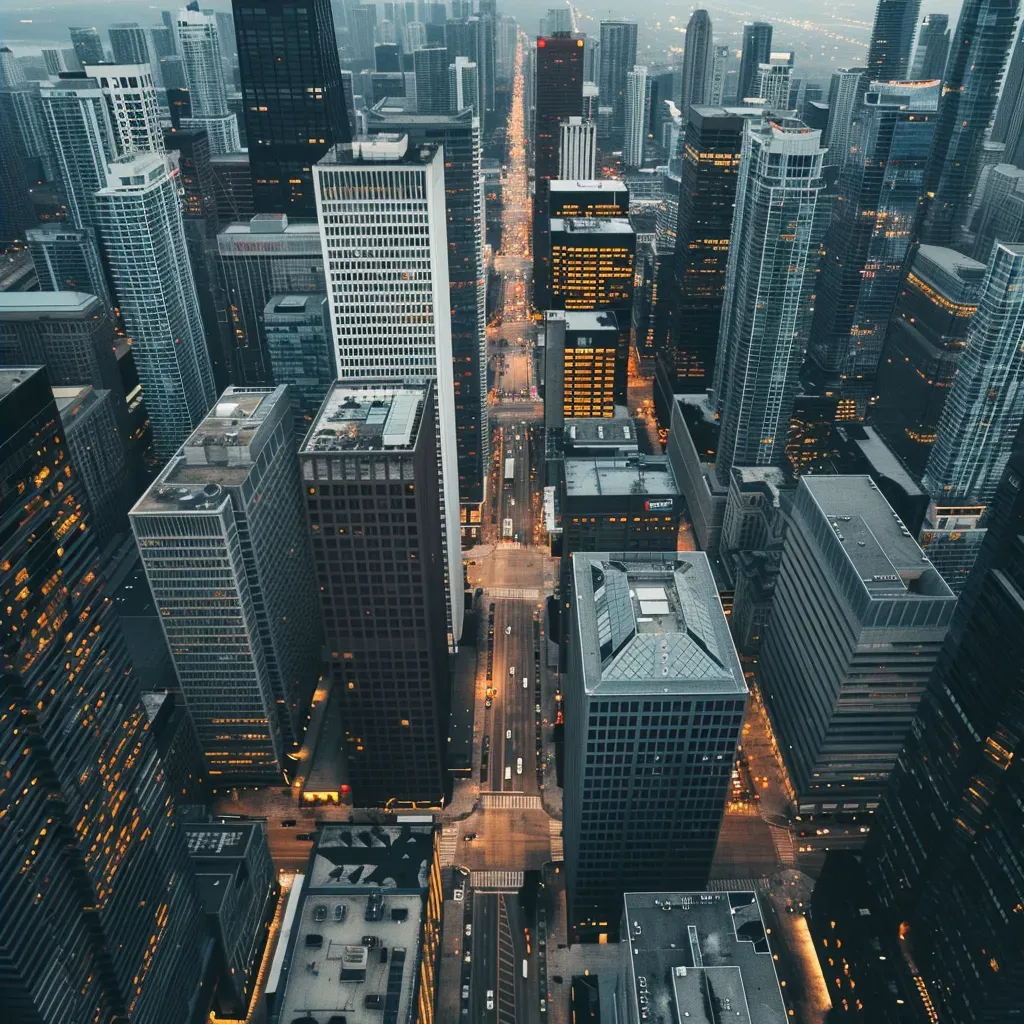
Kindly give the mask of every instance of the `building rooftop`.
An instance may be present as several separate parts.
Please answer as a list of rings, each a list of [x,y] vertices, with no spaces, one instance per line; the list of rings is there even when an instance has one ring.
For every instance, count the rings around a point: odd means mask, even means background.
[[[632,494],[641,494],[657,497],[675,497],[680,493],[670,468],[667,456],[652,456],[636,455],[623,458],[610,456],[591,458],[566,458],[564,465],[566,492],[570,498],[589,496],[616,496]]]
[[[384,826],[351,824],[322,826],[309,875],[309,884],[318,890],[331,891],[356,887],[418,891],[427,887],[433,848],[433,836],[430,828],[395,825]]]
[[[549,310],[545,312],[545,321],[557,320],[565,322],[566,333],[577,332],[585,333],[589,332],[608,331],[619,333],[618,320],[614,312],[608,310],[594,311],[573,311]]]
[[[574,610],[582,652],[585,691],[594,695],[624,695],[661,692],[668,694],[709,693],[746,694],[747,689],[708,561],[704,552],[619,552],[613,553],[575,553],[572,558]]]
[[[11,393],[21,384],[26,383],[34,374],[44,370],[42,366],[30,366],[26,367],[0,367],[0,398],[4,398]]]
[[[302,453],[391,451],[414,449],[425,398],[430,390],[427,383],[382,381],[363,385],[335,384],[324,401],[300,449]]]
[[[628,935],[628,969],[626,999],[633,1005],[647,1010],[640,1018],[651,1024],[733,1024],[783,1024],[789,1020],[756,894],[750,891],[702,893],[627,893],[624,897],[625,930]]]
[[[395,132],[356,137],[351,143],[335,144],[317,163],[328,166],[358,165],[366,163],[394,165],[402,164],[425,165],[432,161],[438,149],[437,145],[426,143],[412,147],[406,134]]]
[[[636,427],[626,408],[618,405],[612,418],[566,418],[564,426],[564,447],[567,453],[577,448],[600,447],[623,448],[638,449],[638,441]]]
[[[228,388],[132,509],[132,514],[214,510],[229,499],[223,488],[240,486],[249,474],[275,424],[283,414],[274,415],[285,403],[286,385],[275,388]]]
[[[814,475],[801,477],[799,488],[809,494],[818,510],[826,519],[868,595],[873,600],[920,596],[956,600],[911,533],[898,517],[870,477],[866,475]]]
[[[110,392],[103,390],[98,391],[90,385],[82,386],[65,386],[51,388],[64,429],[71,430],[71,425],[77,420],[84,417],[103,401]]]
[[[569,234],[587,234],[622,235],[633,236],[635,232],[628,218],[608,217],[606,218],[552,218],[550,222],[551,233],[561,232]]]
[[[732,467],[731,474],[741,489],[766,487],[771,494],[774,507],[778,507],[780,491],[787,486],[787,478],[782,469],[773,466],[745,467]]]
[[[313,293],[311,294],[280,294],[272,296],[265,307],[264,314],[275,314],[282,315],[289,314],[296,315],[319,314],[326,301],[326,296],[321,293]]]
[[[246,222],[231,224],[217,235],[218,251],[221,256],[286,255],[291,252],[317,254],[321,252],[319,225],[315,222],[290,223],[286,215],[258,214]]]
[[[624,193],[628,191],[626,183],[618,179],[555,179],[550,182],[550,189],[551,193],[566,192],[576,192],[582,190],[597,192]]]
[[[0,322],[34,321],[52,319],[86,319],[96,315],[102,310],[102,302],[97,296],[87,293],[71,291],[58,291],[14,292],[0,292]]]
[[[915,252],[912,263],[912,269],[919,273],[923,270],[927,270],[929,265],[955,278],[980,282],[986,270],[986,265],[954,249],[933,245],[921,244]],[[1024,178],[1024,169],[1020,173]]]
[[[881,475],[897,483],[908,497],[920,496],[924,494],[918,484],[873,427],[863,427],[849,438],[864,455],[871,467]]]
[[[231,822],[186,823],[183,827],[187,848],[191,857],[196,860],[211,860],[227,861],[244,859],[248,845],[253,840],[254,834],[262,829],[262,824],[258,822]]]

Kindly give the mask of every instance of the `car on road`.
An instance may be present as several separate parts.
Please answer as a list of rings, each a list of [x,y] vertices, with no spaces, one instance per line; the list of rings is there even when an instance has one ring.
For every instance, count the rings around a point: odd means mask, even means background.
[[[316,923],[321,923],[326,920],[327,914],[327,909],[326,905],[318,905],[315,907],[314,918]]]
[[[472,936],[472,924],[468,922],[465,926],[464,933],[467,938]]]
[[[464,835],[464,842],[471,842],[476,839],[478,834],[475,832],[471,832]]]
[[[493,990],[487,990],[486,997],[486,1009],[490,1011],[494,1011],[494,994]]]
[[[281,827],[288,828],[295,827],[297,823],[295,819],[286,819],[281,821]]]
[[[464,984],[462,987],[462,1000],[469,1000],[469,995],[470,989],[468,984]]]
[[[505,634],[507,635],[511,635],[512,630],[511,625],[506,625],[505,630]]]
[[[517,775],[522,775],[523,771],[523,760],[520,756],[517,760],[517,768],[516,766]]]
[[[511,741],[512,735],[511,729],[507,729],[506,732],[506,739]]]
[[[522,684],[523,682],[523,688],[526,689],[528,688],[528,677],[523,677]]]
[[[504,777],[506,781],[511,781],[511,766],[507,765],[505,768]]]
[[[486,697],[485,702],[485,708],[489,709],[493,706],[493,701],[491,697]]]
[[[509,669],[509,675],[513,677],[516,675],[516,671],[515,666],[510,666]]]

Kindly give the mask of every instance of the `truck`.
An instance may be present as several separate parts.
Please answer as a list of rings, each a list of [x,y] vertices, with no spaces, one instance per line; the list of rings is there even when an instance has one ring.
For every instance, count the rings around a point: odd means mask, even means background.
[[[506,457],[504,461],[504,480],[507,482],[514,480],[514,473],[515,461],[514,457]]]
[[[502,526],[502,538],[511,539],[513,535],[513,518],[504,518]]]

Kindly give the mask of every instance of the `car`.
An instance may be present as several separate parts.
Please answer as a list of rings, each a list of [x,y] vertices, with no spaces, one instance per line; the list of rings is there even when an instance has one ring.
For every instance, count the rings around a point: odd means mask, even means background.
[[[493,706],[493,701],[491,697],[487,697],[485,700],[485,708],[489,709]]]
[[[487,990],[486,997],[486,1009],[490,1011],[494,1010],[494,994],[493,990]]]
[[[507,635],[511,635],[512,630],[511,625],[506,625],[505,630],[505,634]]]
[[[472,936],[472,923],[466,923],[464,933],[467,938]]]
[[[511,766],[505,766],[504,779],[507,781],[511,781]]]
[[[314,913],[314,919],[316,923],[321,923],[326,920],[327,914],[327,909],[326,905],[316,905]]]
[[[526,689],[528,688],[528,677],[523,677],[523,688]]]
[[[520,756],[517,760],[517,765],[516,767],[517,775],[522,775],[523,771],[523,760]]]
[[[281,821],[281,827],[288,828],[295,827],[297,823],[295,819],[286,819]]]
[[[541,704],[538,702],[535,706],[535,713],[540,714],[542,710]]]
[[[343,904],[337,904],[334,906],[333,913],[334,919],[336,923],[341,923],[345,921],[347,916],[347,906]]]
[[[315,833],[309,833],[306,832],[302,833],[297,833],[295,837],[296,841],[313,841],[315,838]]]
[[[516,501],[515,503],[515,498],[511,498],[510,500],[511,502],[511,506],[515,507]]]
[[[512,735],[511,729],[507,729],[506,732],[506,739],[511,741]]]
[[[478,833],[474,832],[469,832],[464,835],[464,842],[471,842],[477,838]]]
[[[516,671],[515,666],[510,666],[509,669],[509,675],[513,677],[516,675]]]
[[[462,987],[462,997],[465,1001],[469,999],[469,995],[470,989],[468,984],[464,984]]]

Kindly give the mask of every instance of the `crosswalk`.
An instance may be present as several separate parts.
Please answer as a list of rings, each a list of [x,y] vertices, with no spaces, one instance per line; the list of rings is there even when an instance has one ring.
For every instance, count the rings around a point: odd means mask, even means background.
[[[517,892],[524,885],[524,872],[507,870],[471,871],[470,885],[473,890],[487,890],[493,892]]]
[[[441,866],[446,866],[455,864],[458,849],[459,825],[449,825],[443,827],[439,844],[439,857]]]
[[[496,587],[486,589],[486,596],[491,599],[518,600],[539,601],[541,596],[540,590],[536,588],[522,588]]]
[[[539,810],[543,809],[540,797],[519,792],[483,792],[481,796],[481,805],[483,809],[528,809]]]
[[[564,839],[562,835],[562,822],[554,819],[549,819],[548,823],[551,859],[554,862],[559,862],[564,860]]]
[[[769,883],[766,875],[759,878],[724,879],[710,880],[705,887],[708,892],[749,891],[759,891],[767,889]]]
[[[789,830],[769,824],[773,843],[780,861],[785,866],[794,866],[796,861],[792,836]]]

